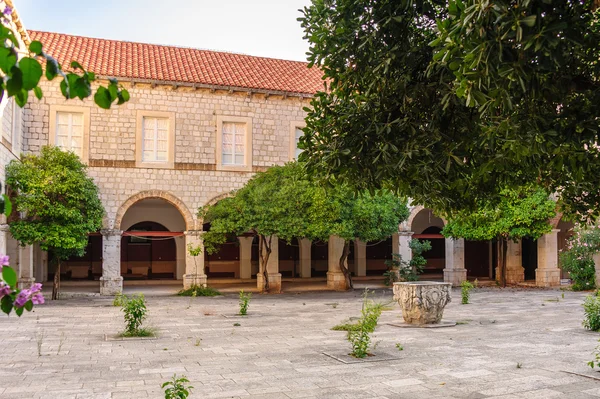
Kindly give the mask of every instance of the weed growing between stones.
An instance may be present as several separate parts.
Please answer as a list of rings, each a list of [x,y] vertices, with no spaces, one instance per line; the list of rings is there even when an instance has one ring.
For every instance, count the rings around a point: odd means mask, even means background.
[[[587,363],[589,367],[590,366],[593,370],[596,367],[600,368],[600,345],[597,345],[593,353],[595,359]]]
[[[165,399],[186,399],[190,394],[193,388],[193,386],[188,385],[189,381],[184,374],[179,379],[175,373],[170,381],[163,383],[161,387],[164,389],[165,387]]]
[[[192,286],[191,288],[184,290],[179,291],[177,295],[182,296],[188,296],[192,297],[199,296],[210,296],[208,297],[223,295],[219,291],[215,289],[210,287],[196,286]]]
[[[245,293],[242,289],[239,293],[239,308],[240,306],[239,314],[242,315],[247,315],[247,313],[249,305],[252,295],[251,293]]]
[[[335,326],[331,328],[331,330],[338,331],[354,331],[358,329],[360,324],[356,323],[343,323]]]
[[[118,307],[124,306],[123,305],[127,297],[121,293],[118,293],[115,297],[113,301],[113,306]]]
[[[582,324],[586,329],[594,331],[600,331],[600,297],[596,295],[588,295],[585,300],[583,305],[584,309],[584,319]]]
[[[154,336],[155,334],[154,330],[149,328],[142,328],[142,324],[146,317],[147,310],[145,298],[143,294],[139,294],[130,298],[124,295],[123,296],[123,303],[120,309],[124,312],[125,330],[121,335],[123,337],[145,337]]]
[[[474,288],[473,284],[466,280],[460,284],[461,290],[462,305],[463,304],[469,304],[470,295],[470,291]]]
[[[402,344],[400,343],[396,343],[396,347],[399,351],[403,351],[404,349]]]
[[[379,303],[375,303],[368,298],[369,290],[365,290],[363,297],[362,318],[357,322],[358,327],[354,330],[348,331],[347,340],[351,343],[352,349],[351,355],[357,358],[363,358],[367,356],[371,342],[371,333],[373,333],[376,327],[384,305]]]

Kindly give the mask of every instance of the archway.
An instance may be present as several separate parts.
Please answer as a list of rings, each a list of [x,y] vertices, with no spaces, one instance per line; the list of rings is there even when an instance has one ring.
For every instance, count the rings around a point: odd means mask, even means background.
[[[172,202],[161,198],[152,197],[142,199],[128,206],[124,214],[114,224],[124,231],[121,241],[121,275],[126,279],[181,279],[185,271],[185,265],[186,253],[184,232],[188,224],[180,210]]]
[[[226,242],[219,246],[217,252],[209,254],[207,251],[204,251],[204,257],[205,273],[209,279],[222,278],[240,278],[241,270],[240,254],[241,256],[240,245],[237,236],[233,235],[227,236]],[[203,223],[203,231],[210,231],[210,223]]]
[[[445,267],[446,257],[445,238],[440,234],[445,224],[443,219],[436,216],[431,209],[421,207],[416,213],[411,214],[409,228],[414,232],[413,239],[427,240],[431,242],[431,250],[424,252],[423,257],[427,260],[423,274],[427,275],[431,278],[438,278],[443,276],[443,271]]]

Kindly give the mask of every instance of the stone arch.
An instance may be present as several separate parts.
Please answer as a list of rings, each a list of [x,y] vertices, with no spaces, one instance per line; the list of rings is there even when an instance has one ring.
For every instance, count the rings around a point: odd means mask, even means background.
[[[130,207],[136,203],[145,199],[156,198],[165,200],[172,205],[181,213],[186,225],[186,230],[195,230],[195,221],[193,215],[182,201],[169,192],[161,190],[146,190],[138,193],[130,197],[124,202],[118,210],[115,217],[114,228],[116,230],[120,230],[124,215]]]
[[[557,212],[555,216],[549,220],[549,224],[551,224],[554,229],[557,229],[559,224],[561,221],[563,214],[562,212]]]
[[[410,214],[407,220],[400,225],[400,230],[403,231],[412,231],[412,227],[414,220],[418,214],[422,211],[426,209],[431,209],[429,208],[425,208],[425,207],[421,205],[417,205],[411,209]],[[439,218],[443,221],[444,225],[447,224],[447,220],[443,217],[439,216]]]
[[[229,192],[222,193],[215,196],[208,200],[204,205],[204,206],[208,206],[213,205],[225,198],[233,196],[233,191],[227,191]]]

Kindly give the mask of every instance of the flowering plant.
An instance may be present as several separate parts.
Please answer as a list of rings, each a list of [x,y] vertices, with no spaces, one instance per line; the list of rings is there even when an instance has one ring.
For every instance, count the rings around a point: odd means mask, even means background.
[[[596,253],[600,252],[600,228],[594,227],[595,228],[577,229],[574,234],[570,239],[565,249],[560,255],[561,263],[562,268],[569,273],[569,275],[573,282],[572,289],[576,291],[589,290],[596,288],[595,273],[595,265],[593,257]]]
[[[24,310],[31,311],[34,305],[43,304],[45,299],[41,293],[42,284],[37,283],[33,284],[30,288],[21,290],[17,289],[17,275],[14,269],[8,266],[9,260],[9,256],[0,256],[0,310],[9,315],[13,309],[19,318],[23,314]]]

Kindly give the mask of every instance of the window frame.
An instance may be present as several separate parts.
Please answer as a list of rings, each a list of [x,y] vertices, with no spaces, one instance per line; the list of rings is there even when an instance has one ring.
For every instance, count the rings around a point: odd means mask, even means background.
[[[290,133],[289,137],[290,141],[289,152],[289,159],[297,161],[296,156],[297,143],[296,142],[296,129],[302,129],[306,127],[305,121],[291,121],[290,124]]]
[[[230,116],[221,115],[223,116],[217,116],[217,132],[216,136],[217,140],[216,145],[216,169],[223,171],[252,171],[253,165],[252,133],[252,118],[248,117]],[[244,165],[232,164],[223,164],[222,144],[223,136],[222,131],[224,123],[241,123],[245,124],[244,160]]]
[[[83,127],[82,148],[82,152],[80,158],[82,162],[87,164],[89,160],[89,148],[90,112],[90,108],[88,107],[60,105],[50,105],[49,132],[48,144],[52,146],[57,146],[56,142],[57,136],[57,115],[59,112],[66,113],[78,113],[83,115]]]
[[[175,112],[154,111],[138,110],[136,117],[136,149],[135,153],[136,167],[141,168],[154,168],[173,169],[174,167],[175,149]],[[168,131],[167,156],[167,160],[163,161],[143,161],[143,142],[144,118],[168,119]]]

